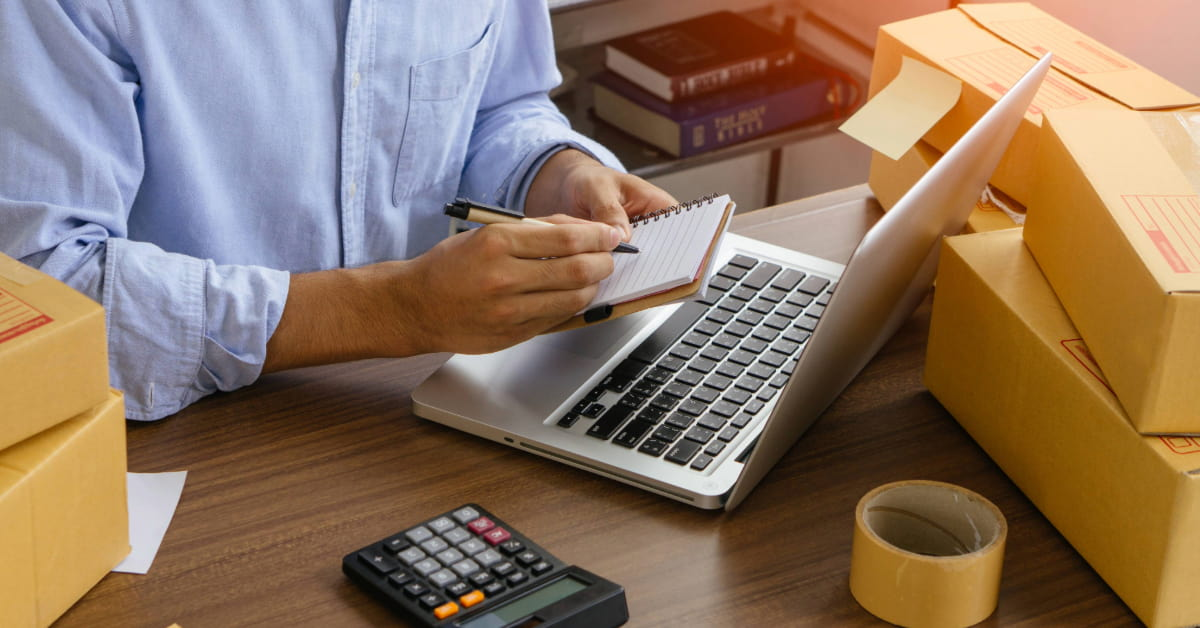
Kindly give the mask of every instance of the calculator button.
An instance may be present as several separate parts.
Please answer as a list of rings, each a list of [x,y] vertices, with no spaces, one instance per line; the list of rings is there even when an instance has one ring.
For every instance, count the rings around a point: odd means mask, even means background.
[[[427,593],[419,598],[419,601],[422,607],[426,608],[427,610],[431,610],[442,605],[446,601],[444,597],[436,593]]]
[[[459,561],[463,560],[464,556],[458,549],[450,548],[436,554],[436,558],[443,564],[449,566]]]
[[[464,595],[472,590],[472,586],[464,582],[456,582],[445,587],[445,590],[448,596],[452,597],[456,597]]]
[[[393,554],[397,554],[410,546],[409,540],[404,535],[396,535],[383,541],[382,545],[385,549]]]
[[[399,553],[398,558],[410,567],[428,556],[419,548],[415,547],[409,547],[409,548]]]
[[[515,571],[506,577],[508,586],[515,586],[527,580],[528,576],[523,572],[519,571]]]
[[[428,575],[428,580],[436,587],[443,587],[457,581],[458,577],[454,572],[449,569],[441,569]]]
[[[503,558],[495,549],[488,549],[474,556],[474,560],[484,567],[488,567],[502,560]]]
[[[481,571],[469,577],[470,582],[478,587],[482,587],[492,582],[494,579],[492,575],[485,571]]]
[[[429,592],[429,588],[423,583],[419,581],[413,581],[403,586],[404,591],[407,596],[414,598],[424,595]]]
[[[551,564],[543,560],[537,562],[530,566],[530,570],[535,576],[539,576],[553,569]]]
[[[385,575],[399,568],[400,564],[396,560],[379,550],[364,550],[359,552],[359,557],[360,561],[368,565],[379,575]]]
[[[526,551],[519,553],[516,557],[517,562],[526,567],[540,560],[540,556],[534,552],[527,549]]]
[[[452,545],[457,545],[471,538],[472,538],[469,532],[463,528],[460,527],[456,527],[442,534],[442,538]]]
[[[413,581],[413,576],[405,571],[397,571],[389,576],[388,583],[395,588],[399,588]]]
[[[492,567],[491,570],[496,576],[503,577],[511,573],[517,569],[513,563],[509,561],[505,561]]]
[[[455,520],[464,525],[480,517],[480,513],[475,509],[468,506],[464,507],[454,511],[451,515]]]
[[[449,547],[448,543],[439,537],[435,537],[427,540],[420,544],[422,549],[428,554],[432,555],[442,551]]]
[[[524,546],[522,542],[516,539],[509,539],[498,546],[501,551],[506,555],[510,556],[523,550],[524,550]]]
[[[412,543],[417,544],[432,538],[433,534],[429,529],[423,526],[419,526],[405,532],[405,535]]]
[[[438,619],[444,619],[455,614],[459,611],[458,605],[454,602],[448,602],[434,609],[433,614]]]
[[[423,576],[427,576],[432,573],[442,568],[442,566],[435,560],[431,558],[427,558],[413,565],[414,569]]]
[[[483,591],[487,596],[495,596],[503,592],[506,588],[502,582],[498,581],[494,581],[484,586]]]
[[[484,539],[489,543],[494,546],[510,539],[511,535],[506,529],[498,527],[493,527],[483,534]]]
[[[480,571],[480,565],[473,560],[469,559],[465,559],[452,565],[452,569],[462,577],[467,577],[475,573]]]
[[[470,607],[484,601],[485,597],[484,593],[479,590],[474,590],[458,598],[463,607]]]
[[[437,534],[441,534],[446,532],[455,527],[454,522],[448,517],[442,516],[428,522],[427,526]]]
[[[458,549],[467,555],[474,555],[486,549],[487,547],[484,543],[475,538],[472,538],[458,545]]]
[[[480,517],[467,524],[468,528],[477,534],[482,534],[495,527],[495,523],[487,517]]]

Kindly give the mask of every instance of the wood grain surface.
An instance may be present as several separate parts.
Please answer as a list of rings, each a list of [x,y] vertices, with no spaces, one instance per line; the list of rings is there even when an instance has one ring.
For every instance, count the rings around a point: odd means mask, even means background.
[[[187,484],[174,519],[149,575],[109,574],[56,624],[62,627],[122,626],[163,628],[176,621],[184,628],[244,626],[403,626],[401,620],[353,586],[340,571],[341,556],[429,516],[470,501],[479,502],[566,562],[577,564],[626,587],[632,626],[854,626],[883,624],[855,603],[847,584],[854,509],[860,496],[880,484],[905,479],[933,479],[962,485],[991,499],[1008,518],[1009,534],[998,610],[983,625],[1120,626],[1138,623],[1125,606],[925,389],[920,379],[930,314],[928,300],[827,412],[735,512],[704,511],[560,464],[421,420],[411,414],[410,391],[448,356],[367,361],[274,374],[241,391],[210,397],[172,417],[153,424],[129,424],[129,469],[140,472],[188,470]],[[741,233],[841,261],[880,212],[864,185],[736,217],[733,228]]]

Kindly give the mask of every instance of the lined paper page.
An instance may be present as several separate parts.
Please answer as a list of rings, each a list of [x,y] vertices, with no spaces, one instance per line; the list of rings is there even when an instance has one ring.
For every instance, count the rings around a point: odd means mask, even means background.
[[[717,235],[725,208],[731,199],[726,195],[637,224],[632,230],[631,243],[641,249],[639,254],[614,254],[614,273],[600,284],[599,291],[589,307],[618,304],[667,290],[692,282],[702,270],[702,265],[711,243]]]

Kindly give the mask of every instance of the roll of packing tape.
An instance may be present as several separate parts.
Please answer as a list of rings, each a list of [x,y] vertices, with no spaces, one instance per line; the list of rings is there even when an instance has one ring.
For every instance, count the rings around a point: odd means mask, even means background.
[[[929,481],[910,481],[887,484],[870,491],[858,502],[852,547],[850,589],[859,604],[879,618],[897,625],[917,627],[969,626],[987,618],[996,608],[1007,529],[1006,519],[996,506],[976,493],[952,484]]]

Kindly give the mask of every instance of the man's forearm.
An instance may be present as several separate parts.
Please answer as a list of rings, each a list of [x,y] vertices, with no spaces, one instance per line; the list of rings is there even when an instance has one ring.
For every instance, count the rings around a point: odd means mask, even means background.
[[[391,291],[383,288],[386,282],[400,280],[397,276],[386,272],[388,266],[401,265],[403,261],[352,269],[337,269],[292,275],[286,304],[277,328],[268,342],[264,373],[305,366],[377,357],[396,357],[415,354],[415,350],[397,337],[397,321],[389,320],[387,296]]]

